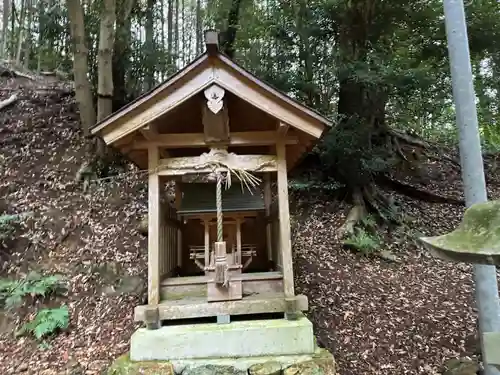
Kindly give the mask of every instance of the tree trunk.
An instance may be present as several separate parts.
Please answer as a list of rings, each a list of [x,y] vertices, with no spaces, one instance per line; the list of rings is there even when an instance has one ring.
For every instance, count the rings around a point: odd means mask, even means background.
[[[115,0],[104,0],[101,16],[98,58],[98,91],[97,114],[97,121],[100,121],[112,113],[113,88],[112,65],[114,38],[115,37],[114,26],[116,18],[116,5]]]
[[[299,58],[301,62],[302,68],[303,90],[306,94],[305,103],[312,108],[317,108],[319,104],[319,100],[317,92],[317,88],[314,79],[313,57],[309,40],[309,29],[306,23],[311,22],[311,16],[309,13],[307,5],[307,1],[302,0],[299,4],[299,8],[296,14],[297,33],[299,37]]]
[[[145,87],[146,91],[151,90],[154,86],[155,59],[154,48],[154,8],[155,0],[147,0],[146,19],[146,25],[145,29],[146,35],[145,47],[146,53],[146,68]]]
[[[201,6],[201,0],[196,0],[196,54],[198,55],[202,53],[203,39],[202,21]]]
[[[126,84],[126,75],[129,68],[131,51],[130,47],[131,37],[131,21],[130,16],[136,0],[122,0],[116,10],[116,32],[113,50],[113,63],[112,67],[113,75],[113,110],[117,110],[128,102],[129,95]]]
[[[161,0],[160,2],[161,16],[161,44],[162,48],[165,48],[166,41],[165,38],[165,0]],[[163,60],[161,63],[162,70],[161,68],[161,73],[159,79],[160,82],[163,82],[165,80],[165,76],[168,70],[167,66],[163,63],[165,62]]]
[[[373,4],[358,0],[354,0],[347,5],[345,12],[339,18],[338,33],[337,37],[341,59],[338,72],[339,90],[338,115],[339,124],[326,138],[326,150],[324,158],[329,170],[335,178],[346,186],[351,195],[356,211],[367,212],[365,206],[389,221],[397,218],[390,201],[376,188],[374,176],[378,173],[383,173],[389,168],[387,164],[394,154],[394,146],[390,131],[385,123],[386,105],[388,98],[387,88],[364,79],[353,66],[361,67],[368,70],[373,69],[369,60],[370,46],[377,42],[377,36],[369,33],[371,24],[376,14]]]
[[[24,61],[23,61],[25,69],[29,69],[30,60],[31,56],[31,41],[32,35],[31,35],[33,15],[33,0],[27,0],[27,27],[25,39],[26,43],[25,44]]]
[[[45,40],[44,36],[45,30],[45,20],[46,22],[44,0],[38,0],[37,8],[38,18],[38,41],[36,57],[37,57],[37,72],[40,73],[42,69],[42,56],[45,55]]]
[[[79,108],[83,131],[87,137],[90,133],[90,129],[96,122],[96,114],[94,106],[90,83],[88,77],[88,50],[86,45],[86,41],[84,19],[83,9],[79,0],[67,0],[68,14],[70,22],[70,29],[73,42],[74,55],[73,62],[75,89],[75,95]]]
[[[12,0],[10,10],[11,8],[11,15],[10,19],[11,27],[11,36],[10,34],[11,43],[10,56],[10,60],[14,60],[15,54],[15,35],[16,17],[18,14],[16,7],[15,0]]]
[[[20,66],[21,62],[21,58],[22,48],[24,36],[25,18],[26,12],[26,0],[21,1],[21,12],[19,20],[19,26],[17,38],[17,49],[16,58],[15,60],[16,66]]]
[[[228,18],[227,28],[224,34],[224,38],[222,45],[222,49],[225,54],[230,58],[234,58],[235,49],[234,45],[235,43],[237,30],[239,22],[239,15],[241,4],[241,0],[232,0],[231,7],[229,11]]]
[[[0,49],[0,57],[7,59],[8,57],[8,26],[10,14],[10,1],[8,0],[3,0],[3,4],[2,27],[2,37]]]
[[[167,57],[168,69],[168,73],[169,75],[173,73],[173,0],[168,0],[168,4],[167,21],[168,25],[167,38],[167,51],[168,55]]]
[[[175,0],[175,29],[174,44],[175,42],[174,51],[174,61],[173,70],[175,70],[178,61],[179,55],[179,30],[180,26],[179,19],[179,0]]]

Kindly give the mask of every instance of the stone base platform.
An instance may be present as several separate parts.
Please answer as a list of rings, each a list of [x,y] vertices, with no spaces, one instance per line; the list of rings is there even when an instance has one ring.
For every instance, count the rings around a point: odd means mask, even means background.
[[[316,348],[313,354],[278,356],[245,357],[237,358],[221,358],[161,361],[131,361],[128,354],[119,357],[108,370],[107,375],[233,375],[336,375],[336,363],[331,353],[324,349]]]
[[[131,336],[130,357],[131,361],[162,361],[208,359],[217,359],[247,357],[312,355],[316,350],[312,323],[303,316],[296,320],[277,319],[273,320],[260,320],[238,321],[227,324],[193,324],[166,326],[156,330],[139,329]]]

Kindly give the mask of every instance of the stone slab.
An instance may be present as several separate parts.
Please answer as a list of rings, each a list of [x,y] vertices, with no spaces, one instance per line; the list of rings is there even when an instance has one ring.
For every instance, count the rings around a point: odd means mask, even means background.
[[[191,324],[162,327],[156,330],[139,329],[131,336],[130,357],[132,361],[172,360],[191,359],[204,359],[215,358],[219,360],[225,358],[313,354],[315,350],[315,342],[312,323],[304,316],[292,321],[283,319],[265,320],[238,321],[227,324],[210,323],[206,324]]]
[[[497,367],[500,371],[500,332],[488,332],[483,335],[485,352],[484,355],[486,362]]]

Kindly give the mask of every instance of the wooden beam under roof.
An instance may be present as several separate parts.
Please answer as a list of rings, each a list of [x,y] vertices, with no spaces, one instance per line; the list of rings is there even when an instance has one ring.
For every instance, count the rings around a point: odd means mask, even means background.
[[[251,172],[274,172],[277,170],[276,161],[276,156],[272,155],[239,155],[230,153],[222,154],[214,154],[210,152],[199,156],[191,157],[178,157],[166,159],[160,159],[159,164],[158,175],[167,176],[181,176],[186,174],[211,173],[214,169],[214,165],[220,164],[222,170],[227,170],[226,165],[229,169],[238,170],[243,170]]]
[[[161,145],[155,144],[154,143],[154,142],[157,138],[159,135],[156,125],[152,124],[150,124],[140,129],[141,134],[142,134],[147,141],[148,142],[144,142],[148,145],[143,149],[147,149],[152,145],[155,147],[162,147]],[[168,157],[168,153],[163,150],[159,150],[161,157],[166,158]],[[135,149],[134,146],[133,149]]]
[[[135,141],[133,145],[133,149],[147,149],[149,146],[154,145],[158,147],[173,148],[205,147],[206,146],[204,133],[179,133],[177,134],[158,134],[150,138],[146,141]],[[228,144],[230,146],[262,146],[275,145],[282,136],[276,131],[258,131],[254,132],[238,132],[230,133],[230,140]],[[300,141],[297,136],[293,136],[287,135],[284,141],[287,145],[296,144]]]
[[[289,125],[285,123],[279,122],[278,125],[277,129],[277,133],[279,137],[279,138],[283,138],[287,133],[289,129]]]

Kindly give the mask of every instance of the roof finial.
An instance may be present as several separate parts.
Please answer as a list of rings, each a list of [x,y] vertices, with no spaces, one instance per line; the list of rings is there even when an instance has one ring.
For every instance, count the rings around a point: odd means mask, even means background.
[[[206,31],[205,32],[205,39],[206,49],[209,55],[215,55],[218,53],[219,49],[219,41],[218,32],[215,30],[208,30]]]

